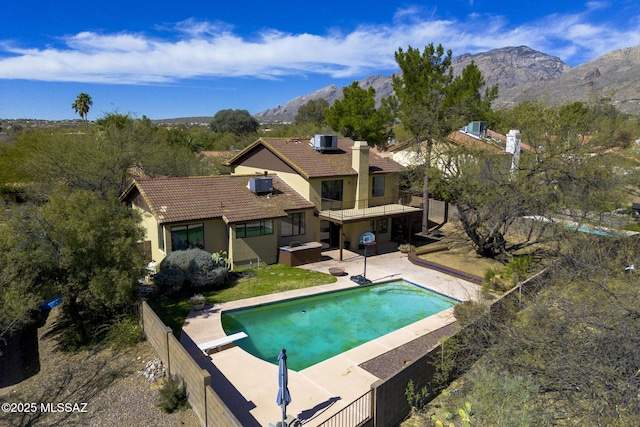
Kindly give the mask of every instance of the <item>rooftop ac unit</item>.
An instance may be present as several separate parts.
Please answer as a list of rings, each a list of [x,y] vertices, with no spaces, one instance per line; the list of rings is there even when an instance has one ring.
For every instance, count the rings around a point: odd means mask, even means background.
[[[488,123],[483,121],[471,121],[465,128],[466,132],[479,137],[483,137],[487,134]]]
[[[263,193],[272,192],[273,190],[272,177],[261,177],[257,178],[249,178],[249,188],[251,192],[256,193]]]
[[[313,148],[317,151],[326,151],[337,150],[337,135],[316,134],[312,140]]]

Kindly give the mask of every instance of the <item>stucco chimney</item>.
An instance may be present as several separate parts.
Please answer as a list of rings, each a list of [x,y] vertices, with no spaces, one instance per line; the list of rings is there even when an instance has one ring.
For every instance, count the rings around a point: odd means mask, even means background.
[[[369,189],[369,147],[366,141],[355,141],[354,145],[352,148],[352,168],[358,173],[355,200],[356,198],[355,207],[357,209],[363,209],[368,207]]]

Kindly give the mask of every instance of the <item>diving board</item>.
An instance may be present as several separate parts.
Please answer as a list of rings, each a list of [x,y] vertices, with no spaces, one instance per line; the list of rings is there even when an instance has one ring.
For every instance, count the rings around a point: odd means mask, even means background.
[[[217,339],[206,342],[198,345],[198,347],[206,356],[210,350],[214,350],[218,351],[222,349],[222,347],[226,346],[232,343],[237,340],[248,337],[248,335],[244,332],[239,332],[234,334]]]

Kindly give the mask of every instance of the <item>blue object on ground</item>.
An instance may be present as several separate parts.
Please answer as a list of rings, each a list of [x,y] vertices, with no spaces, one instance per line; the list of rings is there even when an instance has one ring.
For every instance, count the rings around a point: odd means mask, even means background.
[[[41,302],[40,308],[42,311],[46,311],[51,309],[60,304],[61,302],[61,298],[60,296],[56,296],[52,298],[51,298],[46,301],[42,303]]]

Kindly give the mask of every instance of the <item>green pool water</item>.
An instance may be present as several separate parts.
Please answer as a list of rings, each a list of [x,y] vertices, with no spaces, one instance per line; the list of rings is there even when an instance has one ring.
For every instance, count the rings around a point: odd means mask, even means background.
[[[230,311],[222,312],[222,325],[227,334],[243,331],[249,336],[235,343],[249,353],[266,361],[277,364],[277,357],[282,347],[287,350],[289,369],[299,371],[357,346],[449,308],[460,302],[406,281],[401,280],[374,285],[357,287],[351,289]]]

